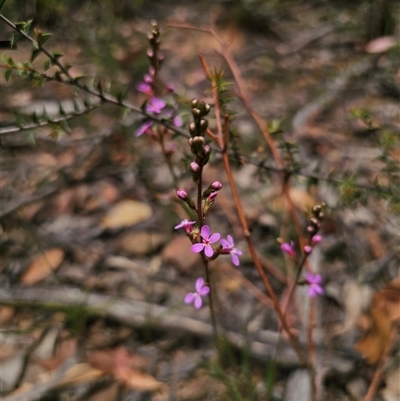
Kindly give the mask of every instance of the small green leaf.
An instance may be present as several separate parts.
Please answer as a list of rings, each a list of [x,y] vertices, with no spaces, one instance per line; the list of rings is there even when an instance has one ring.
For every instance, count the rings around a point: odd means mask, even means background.
[[[33,131],[28,131],[27,133],[27,137],[29,141],[32,145],[36,146],[35,135]]]
[[[11,58],[13,57],[8,57],[7,59],[7,63],[12,66],[15,66],[16,65],[13,59]]]
[[[0,11],[4,5],[6,0],[0,0]]]
[[[12,71],[11,69],[6,69],[5,74],[4,72],[5,80],[8,81],[9,81]]]
[[[76,113],[80,112],[80,108],[78,103],[76,99],[74,97],[73,102],[74,110]]]
[[[39,124],[39,118],[36,112],[37,111],[34,111],[31,116],[32,121],[36,124]]]
[[[59,102],[59,114],[62,116],[66,117],[67,115],[67,114],[62,106],[61,102],[60,104]]]
[[[31,62],[32,62],[39,56],[42,51],[41,49],[34,49],[32,52],[31,58]]]
[[[103,96],[103,89],[101,80],[99,80],[97,85],[97,89],[101,96],[102,94]]]
[[[62,129],[66,134],[71,133],[71,129],[67,121],[62,121],[60,125],[60,129]]]
[[[129,87],[127,87],[117,93],[117,99],[119,103],[122,103],[126,98],[128,93]]]
[[[58,60],[64,56],[64,54],[62,53],[57,52],[53,53],[53,55],[54,59],[58,61]]]
[[[51,36],[53,36],[53,34],[51,33],[42,33],[38,39],[38,43],[41,45],[44,45]]]
[[[59,70],[57,70],[54,75],[54,79],[59,82],[62,82],[62,79],[61,74]]]
[[[90,100],[86,98],[84,98],[83,101],[85,108],[90,108],[91,106]]]
[[[22,36],[18,33],[16,33],[12,35],[10,46],[12,50],[15,47],[16,43],[22,39]]]
[[[23,119],[21,115],[17,114],[15,114],[16,124],[19,128],[23,128],[24,124],[25,126],[25,121]]]
[[[53,65],[53,61],[50,59],[49,59],[45,62],[44,67],[44,71],[46,71],[50,69]]]
[[[29,32],[31,25],[33,21],[34,20],[31,20],[27,21],[24,25],[22,29],[24,33],[29,34]]]

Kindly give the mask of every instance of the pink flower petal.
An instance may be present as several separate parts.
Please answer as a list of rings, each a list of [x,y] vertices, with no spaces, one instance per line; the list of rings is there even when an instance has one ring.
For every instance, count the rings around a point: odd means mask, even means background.
[[[204,251],[206,256],[208,257],[212,257],[214,252],[212,247],[211,246],[207,244],[208,245],[204,245]]]
[[[231,253],[231,258],[232,262],[235,266],[239,266],[240,262],[238,257],[236,253]]]
[[[195,294],[193,293],[189,293],[185,296],[184,301],[184,303],[188,304],[192,303],[195,297]]]
[[[315,292],[319,294],[323,294],[324,292],[323,288],[320,286],[315,286],[314,291],[315,289]]]
[[[209,238],[210,234],[210,229],[208,225],[204,225],[201,229],[201,234],[202,238],[207,239]]]
[[[191,251],[195,253],[199,253],[204,249],[205,245],[204,243],[196,243],[191,246]]]
[[[196,309],[200,309],[202,305],[202,298],[200,296],[196,296],[198,297],[195,297],[194,302],[194,306]]]
[[[206,295],[210,292],[210,288],[207,286],[205,286],[199,290],[199,294],[202,296]]]
[[[221,239],[220,241],[222,246],[223,246],[224,249],[230,249],[231,247],[229,243],[226,239]]]
[[[200,278],[197,279],[195,286],[197,292],[200,292],[201,289],[204,285],[204,279],[200,277]]]
[[[209,243],[214,243],[218,241],[220,239],[221,235],[219,233],[215,233],[211,235],[208,239]]]

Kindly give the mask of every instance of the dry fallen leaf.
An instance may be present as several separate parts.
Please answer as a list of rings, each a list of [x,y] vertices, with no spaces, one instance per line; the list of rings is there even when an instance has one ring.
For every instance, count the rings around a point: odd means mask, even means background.
[[[119,348],[91,352],[88,355],[88,360],[92,365],[106,373],[111,374],[119,381],[135,390],[142,391],[155,391],[159,389],[163,386],[163,383],[158,381],[152,376],[144,373],[136,369],[132,369],[132,359],[125,347],[117,347]]]
[[[1,306],[0,309],[0,327],[5,323],[11,319],[14,315],[15,311],[15,308],[14,307],[6,306]]]
[[[371,308],[361,316],[358,322],[358,326],[364,331],[363,335],[355,345],[355,347],[366,359],[371,364],[377,363],[382,354],[389,339],[392,325],[400,322],[400,286],[397,278],[387,287],[382,290],[375,293],[372,300]]]
[[[93,368],[89,363],[80,363],[73,366],[69,369],[67,371],[62,378],[57,384],[57,386],[72,385],[86,382],[93,381],[97,379],[104,374],[101,370]]]
[[[65,254],[63,250],[59,248],[54,248],[48,250],[41,254],[37,256],[22,275],[20,280],[21,284],[27,285],[31,285],[36,283],[47,277],[53,270],[57,269],[62,262],[64,258]]]
[[[381,53],[386,51],[392,47],[396,46],[396,38],[392,36],[384,36],[375,39],[371,41],[367,44],[365,49],[367,53]]]
[[[124,376],[120,380],[132,389],[140,391],[149,391],[149,392],[158,390],[165,384],[158,381],[152,376],[133,369],[128,372],[126,372]]]
[[[38,364],[42,366],[45,370],[53,370],[57,368],[65,361],[75,353],[77,344],[77,340],[73,338],[72,339],[68,339],[61,342],[58,346],[55,353],[54,357],[46,360],[38,360]]]
[[[101,226],[106,229],[118,229],[127,227],[132,226],[138,223],[146,220],[151,217],[152,213],[151,207],[145,203],[140,202],[132,200],[123,200],[114,205],[108,212],[101,222]]]

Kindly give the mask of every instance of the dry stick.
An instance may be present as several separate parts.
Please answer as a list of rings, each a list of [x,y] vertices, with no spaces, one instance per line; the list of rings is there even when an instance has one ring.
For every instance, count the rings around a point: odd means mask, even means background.
[[[267,277],[266,276],[258,258],[254,245],[251,239],[249,230],[242,206],[232,174],[230,166],[229,159],[227,152],[227,144],[224,144],[223,139],[223,135],[218,98],[217,88],[213,86],[212,91],[214,102],[215,114],[217,123],[218,137],[218,142],[228,180],[233,196],[239,219],[243,228],[245,238],[253,261],[266,289],[273,303],[275,311],[277,312],[283,327],[288,334],[291,344],[295,350],[300,360],[305,366],[309,366],[307,359],[303,354],[303,353],[297,339],[294,336],[289,327],[285,317],[280,307],[278,300],[272,287]],[[212,75],[204,57],[200,56],[200,60],[204,70],[211,83],[212,81]]]
[[[397,330],[395,326],[393,326],[391,332],[389,340],[386,345],[376,368],[375,372],[367,393],[362,401],[372,401],[376,393],[381,381],[383,373],[385,361],[387,360],[388,356],[393,345],[395,341],[397,333]]]

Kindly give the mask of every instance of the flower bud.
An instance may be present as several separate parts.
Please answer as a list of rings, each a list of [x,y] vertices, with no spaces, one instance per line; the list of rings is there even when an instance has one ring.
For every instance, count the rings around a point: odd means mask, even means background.
[[[197,99],[193,99],[191,102],[192,109],[193,108],[198,108],[199,102],[199,100]]]
[[[193,108],[192,111],[192,115],[195,117],[200,117],[201,113],[200,109],[196,108]]]
[[[184,189],[180,188],[182,189],[178,189],[177,193],[176,193],[179,199],[180,198],[182,200],[186,200],[188,196],[187,192]]]
[[[200,136],[196,136],[194,137],[189,139],[189,143],[191,147],[191,150],[194,155],[198,155],[202,148],[204,142],[204,138]]]
[[[210,158],[211,152],[211,147],[208,145],[204,145],[202,151],[203,149],[203,153],[201,158],[202,162],[201,160],[203,166],[207,164]]]
[[[316,244],[320,243],[323,239],[324,238],[320,235],[314,235],[311,240],[313,244]]]
[[[188,126],[190,134],[193,135],[197,134],[196,133],[196,125],[193,121],[191,122],[190,122]]]
[[[206,131],[208,127],[208,121],[206,119],[202,118],[200,121],[200,124],[199,124],[201,131],[202,132]]]
[[[205,155],[209,155],[211,152],[211,147],[208,145],[204,145],[203,148],[203,154]]]
[[[307,245],[303,247],[304,253],[307,255],[311,254],[312,250],[312,247],[308,245]]]
[[[311,234],[315,233],[317,230],[315,226],[310,225],[308,226],[307,227],[307,232]]]
[[[213,202],[217,196],[218,194],[218,192],[214,192],[210,193],[210,194],[207,199],[208,199],[209,202]]]
[[[211,183],[210,186],[213,190],[218,191],[222,188],[222,183],[218,181],[215,181]]]
[[[191,171],[194,173],[197,173],[198,172],[200,168],[199,164],[195,162],[191,162],[189,166]]]

